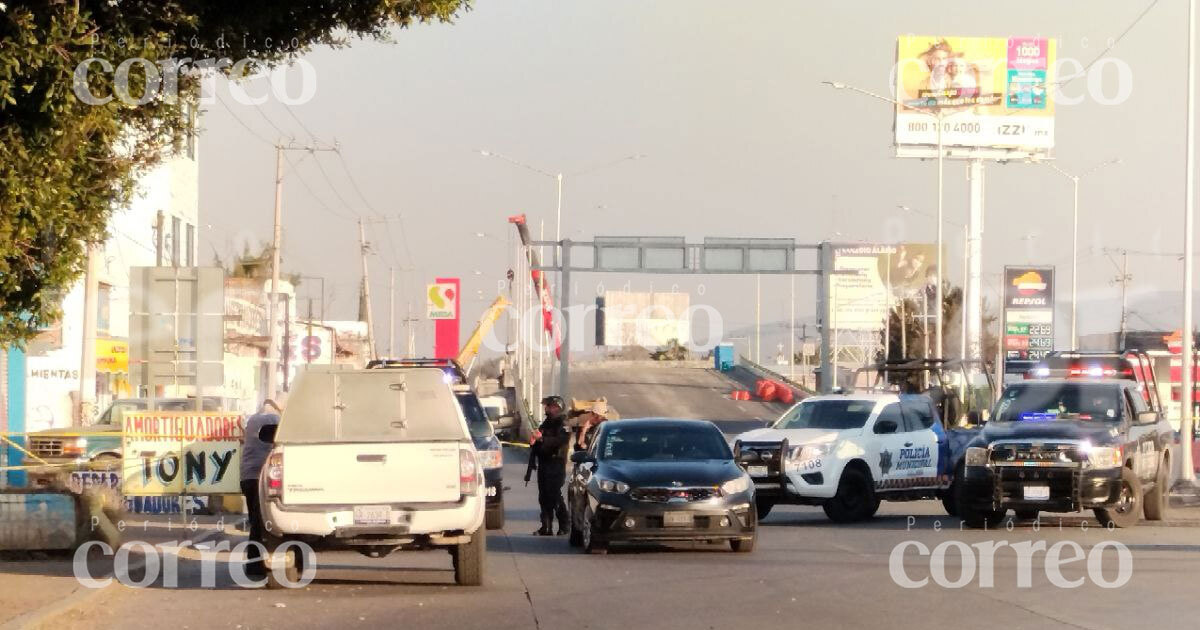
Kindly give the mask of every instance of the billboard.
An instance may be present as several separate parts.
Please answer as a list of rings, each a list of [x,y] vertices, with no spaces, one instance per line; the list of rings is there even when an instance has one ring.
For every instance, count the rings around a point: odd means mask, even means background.
[[[614,347],[632,347],[655,348],[666,345],[673,339],[684,345],[690,342],[690,299],[688,293],[676,292],[642,292],[606,291],[602,299],[603,309],[598,316],[597,323],[599,345]]]
[[[936,273],[936,244],[909,244],[889,245],[840,245],[834,247],[834,270],[856,272],[831,275],[831,289],[833,308],[832,325],[839,330],[878,331],[883,329],[889,306],[900,299],[918,295],[922,288],[932,283]]]
[[[1004,273],[1004,331],[1003,339],[1005,358],[1011,360],[1039,360],[1054,348],[1054,268],[1047,267],[1006,266]]]
[[[942,113],[942,141],[944,145],[992,149],[1020,149],[1043,153],[1054,146],[1054,106],[1051,87],[1056,79],[1054,75],[1056,40],[1038,37],[953,37],[909,35],[898,37],[895,94],[898,102],[895,125],[896,145],[937,145],[937,122],[931,114]]]

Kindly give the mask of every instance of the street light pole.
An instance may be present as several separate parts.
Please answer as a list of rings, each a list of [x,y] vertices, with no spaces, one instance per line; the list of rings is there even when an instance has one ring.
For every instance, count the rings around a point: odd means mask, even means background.
[[[938,359],[943,355],[943,312],[942,306],[943,294],[942,284],[943,272],[943,222],[944,158],[943,123],[946,118],[962,113],[962,110],[947,114],[941,109],[931,111],[907,105],[895,99],[837,81],[824,81],[823,83],[839,90],[846,89],[879,100],[889,103],[897,107],[923,114],[934,119],[936,125],[937,175],[937,226],[935,292],[936,305],[935,310],[935,350]],[[925,345],[928,351],[928,339]]]
[[[1079,212],[1079,190],[1080,180],[1104,167],[1120,163],[1119,157],[1099,163],[1080,174],[1071,174],[1052,163],[1047,163],[1052,169],[1072,182],[1073,192],[1072,231],[1071,298],[1071,350],[1078,350],[1077,315],[1078,267],[1078,234]]]
[[[1072,265],[1071,269],[1072,279],[1071,310],[1071,350],[1078,350],[1077,313],[1078,295],[1078,239],[1079,205],[1079,176],[1072,177],[1073,191],[1072,236]]]
[[[1184,253],[1183,320],[1182,338],[1181,419],[1180,428],[1181,448],[1181,481],[1191,485],[1195,483],[1192,453],[1194,434],[1193,410],[1195,402],[1194,379],[1193,315],[1192,306],[1193,297],[1194,213],[1195,111],[1195,47],[1196,33],[1195,22],[1196,0],[1188,0],[1188,44],[1185,173]]]

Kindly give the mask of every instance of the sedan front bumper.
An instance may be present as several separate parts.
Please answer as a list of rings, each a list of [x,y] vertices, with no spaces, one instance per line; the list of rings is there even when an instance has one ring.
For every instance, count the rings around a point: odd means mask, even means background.
[[[619,497],[606,492],[601,501],[592,497],[594,515],[592,525],[593,537],[603,542],[723,541],[753,538],[757,526],[752,493],[747,492],[727,497],[694,502],[671,502],[661,503],[635,500],[627,496]]]

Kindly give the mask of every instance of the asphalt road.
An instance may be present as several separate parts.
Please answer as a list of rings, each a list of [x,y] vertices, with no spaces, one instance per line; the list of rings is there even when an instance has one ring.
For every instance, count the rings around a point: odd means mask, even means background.
[[[179,589],[108,587],[43,626],[49,628],[145,628],[148,624],[182,628],[404,628],[507,629],[815,627],[960,628],[1193,628],[1200,606],[1194,594],[1200,569],[1200,526],[1145,526],[1112,532],[1076,524],[1013,527],[1013,531],[959,531],[958,520],[944,515],[935,501],[885,504],[878,518],[861,525],[839,526],[827,522],[818,508],[779,508],[761,524],[758,548],[752,554],[734,554],[722,545],[617,550],[605,556],[587,556],[567,546],[565,538],[535,538],[536,499],[533,488],[522,487],[519,450],[507,453],[508,527],[488,535],[487,586],[475,588],[454,587],[447,553],[398,554],[376,561],[353,553],[319,554],[317,580],[302,590],[239,589],[230,582],[224,562],[218,568],[218,589],[201,589],[199,563],[182,560]],[[1088,580],[1086,560],[1064,566],[1063,577],[1086,580],[1077,588],[1057,588],[1046,575],[1046,553],[1036,553],[1030,564],[1028,588],[1020,584],[1021,567],[1010,547],[996,552],[993,571],[983,571],[952,547],[943,562],[948,581],[958,579],[966,563],[973,578],[964,588],[947,588],[933,583],[912,590],[899,587],[889,573],[889,559],[897,544],[914,540],[931,549],[948,542],[1076,542],[1089,554],[1103,541],[1118,541],[1129,548],[1129,580],[1119,588],[1105,589]],[[902,562],[910,579],[929,578],[936,569],[929,558],[910,550]],[[1099,554],[1101,579],[1119,580],[1118,554],[1111,550]],[[992,586],[979,586],[984,573],[992,576]]]
[[[754,377],[740,367],[729,373],[703,368],[646,367],[614,363],[573,367],[571,374],[571,389],[575,398],[590,399],[605,397],[623,418],[646,417],[669,417],[711,420],[728,433],[735,433],[763,426],[765,422],[776,420],[788,406],[774,402],[730,400],[729,394],[732,389],[752,389]]]

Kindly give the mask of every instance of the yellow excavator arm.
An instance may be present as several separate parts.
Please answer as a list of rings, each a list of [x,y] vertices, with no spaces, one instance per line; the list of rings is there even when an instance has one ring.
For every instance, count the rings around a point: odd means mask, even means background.
[[[478,353],[483,340],[504,311],[511,303],[508,299],[501,295],[496,299],[480,318],[476,327],[460,351],[456,359],[464,372],[469,374]]]

